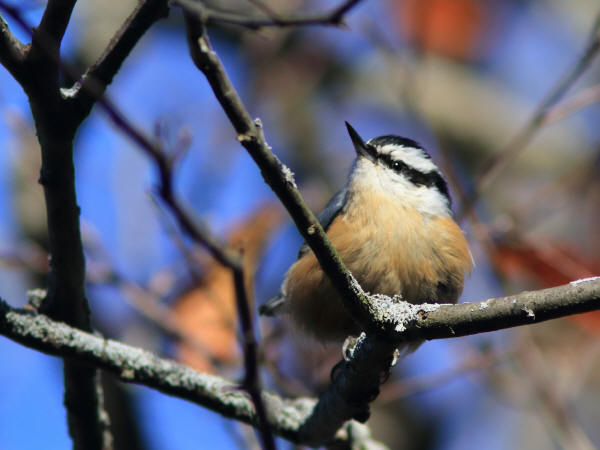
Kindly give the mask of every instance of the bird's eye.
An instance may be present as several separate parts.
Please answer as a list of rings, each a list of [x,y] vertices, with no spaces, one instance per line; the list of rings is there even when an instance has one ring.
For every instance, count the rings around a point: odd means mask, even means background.
[[[401,172],[403,168],[404,164],[399,161],[394,161],[391,163],[391,167],[394,171],[398,172]]]

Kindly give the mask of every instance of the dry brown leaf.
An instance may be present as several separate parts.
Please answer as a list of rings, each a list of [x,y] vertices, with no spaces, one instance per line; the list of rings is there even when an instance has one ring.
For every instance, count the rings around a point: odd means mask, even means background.
[[[191,336],[217,361],[224,364],[232,364],[238,357],[239,353],[236,336],[237,330],[237,314],[233,279],[230,269],[212,260],[202,280],[178,298],[173,307],[173,311],[178,321],[179,326],[186,335]],[[265,205],[233,229],[229,235],[229,241],[233,247],[242,250],[247,291],[252,305],[253,277],[257,263],[272,232],[280,223],[283,217],[281,208],[274,205]],[[215,372],[215,367],[211,360],[184,343],[180,343],[176,350],[178,360],[192,367],[205,372]]]

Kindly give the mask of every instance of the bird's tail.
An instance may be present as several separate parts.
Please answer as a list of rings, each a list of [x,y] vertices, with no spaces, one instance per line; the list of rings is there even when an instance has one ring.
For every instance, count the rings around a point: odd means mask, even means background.
[[[267,316],[273,316],[277,315],[284,304],[285,300],[285,296],[282,294],[280,294],[268,300],[263,304],[259,307],[258,311],[260,315]]]

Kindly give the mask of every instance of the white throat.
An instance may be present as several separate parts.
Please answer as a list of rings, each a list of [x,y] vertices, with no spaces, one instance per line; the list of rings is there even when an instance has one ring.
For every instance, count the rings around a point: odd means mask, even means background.
[[[372,196],[380,199],[384,199],[400,208],[406,207],[414,209],[426,216],[433,217],[448,217],[452,215],[447,199],[437,188],[423,185],[417,186],[404,176],[393,171],[381,163],[374,163],[365,158],[359,157],[355,161],[351,172],[348,187],[351,198],[354,193],[360,193],[364,196]]]

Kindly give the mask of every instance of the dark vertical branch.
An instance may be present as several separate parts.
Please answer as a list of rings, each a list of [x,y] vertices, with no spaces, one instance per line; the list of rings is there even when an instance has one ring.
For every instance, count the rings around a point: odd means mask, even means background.
[[[49,0],[39,25],[37,28],[37,32],[49,43],[55,44],[59,46],[66,31],[76,0]]]
[[[47,295],[40,309],[49,316],[86,331],[91,331],[90,313],[85,293],[85,262],[79,224],[80,209],[77,203],[73,157],[73,140],[77,130],[120,66],[124,59],[151,24],[166,14],[167,6],[165,0],[149,0],[135,10],[94,69],[102,75],[102,83],[95,83],[93,87],[102,86],[92,92],[89,81],[79,92],[87,94],[83,100],[62,96],[60,84],[60,72],[71,73],[71,69],[60,61],[60,47],[75,4],[75,0],[49,0],[39,26],[33,29],[25,23],[18,10],[0,1],[0,5],[31,37],[31,46],[25,47],[13,37],[4,21],[0,21],[0,58],[22,86],[28,96],[42,155],[40,178],[44,191],[48,224],[48,239],[51,258]],[[64,366],[65,393],[64,398],[70,435],[75,449],[112,449],[112,439],[108,430],[108,418],[102,406],[102,396],[95,367],[65,359]],[[91,74],[87,80],[94,78]]]
[[[154,161],[159,171],[161,183],[159,189],[161,197],[173,213],[182,229],[196,242],[206,247],[216,260],[231,270],[233,274],[236,304],[242,340],[242,346],[244,358],[245,375],[242,386],[249,394],[254,405],[258,422],[258,429],[263,447],[268,450],[275,449],[275,444],[271,428],[268,421],[267,410],[262,398],[262,388],[259,373],[257,350],[257,344],[245,281],[243,264],[241,256],[238,252],[220,242],[218,238],[211,233],[208,227],[198,224],[190,218],[175,197],[173,187],[172,162],[164,152],[140,134],[133,137],[139,143],[147,143],[141,147]],[[136,130],[129,124],[121,116],[120,123],[127,125],[124,130]],[[113,116],[118,115],[117,111],[113,111]]]
[[[45,22],[33,33],[31,49],[26,62],[29,79],[24,88],[29,98],[35,126],[42,153],[42,164],[39,180],[44,190],[48,228],[48,244],[51,257],[47,296],[40,309],[49,316],[86,331],[91,331],[90,311],[85,294],[85,261],[79,223],[80,208],[77,203],[73,157],[73,139],[80,124],[70,115],[60,94],[59,56],[60,40],[64,34],[71,10],[68,5],[51,2],[44,16]],[[112,439],[108,431],[108,419],[102,405],[102,397],[95,368],[78,362],[64,360],[64,402],[67,412],[68,429],[75,449],[111,449]]]

